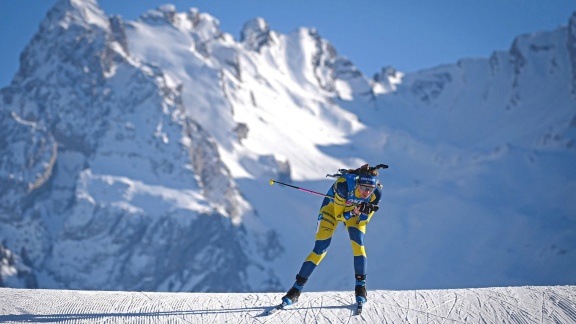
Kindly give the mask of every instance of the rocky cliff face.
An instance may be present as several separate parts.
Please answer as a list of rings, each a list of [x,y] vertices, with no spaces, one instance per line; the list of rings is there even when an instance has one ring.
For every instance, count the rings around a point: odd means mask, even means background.
[[[122,24],[119,18],[108,19],[94,2],[60,1],[48,14],[37,35],[23,53],[21,69],[11,85],[2,91],[1,146],[2,157],[1,233],[11,250],[28,254],[26,263],[37,279],[38,287],[93,289],[235,291],[278,288],[265,283],[275,281],[274,273],[261,275],[263,257],[252,251],[245,238],[251,231],[243,227],[241,220],[251,213],[222,162],[213,141],[200,125],[184,115],[180,91],[177,85],[170,85],[165,76],[158,68],[133,60],[127,51]],[[264,239],[259,245],[270,246]],[[257,272],[258,278],[249,280]]]

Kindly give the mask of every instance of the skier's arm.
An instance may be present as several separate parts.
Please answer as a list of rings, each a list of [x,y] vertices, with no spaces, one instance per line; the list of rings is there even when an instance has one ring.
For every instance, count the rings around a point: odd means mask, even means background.
[[[379,187],[378,187],[371,196],[370,201],[366,203],[362,203],[356,206],[355,212],[360,213],[358,223],[364,220],[367,224],[370,221],[374,213],[379,209],[379,205],[381,198],[381,191]]]
[[[345,212],[346,206],[346,197],[347,199],[348,186],[345,178],[340,178],[333,184],[334,200],[334,208],[335,218],[339,215],[343,215],[346,219],[350,218],[350,212]]]

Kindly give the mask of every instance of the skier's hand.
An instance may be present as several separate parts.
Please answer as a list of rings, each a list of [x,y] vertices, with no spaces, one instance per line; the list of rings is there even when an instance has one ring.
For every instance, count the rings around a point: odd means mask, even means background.
[[[357,205],[357,207],[359,212],[363,214],[369,214],[378,210],[379,209],[378,205],[374,205],[369,202],[363,202]]]
[[[348,220],[354,217],[361,215],[361,213],[359,210],[358,205],[354,206],[354,209],[343,213],[343,215],[346,220]]]

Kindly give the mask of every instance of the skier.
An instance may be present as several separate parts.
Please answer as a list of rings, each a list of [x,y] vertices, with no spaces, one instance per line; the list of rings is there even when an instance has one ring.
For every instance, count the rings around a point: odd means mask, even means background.
[[[339,170],[341,174],[333,175],[338,177],[326,195],[334,198],[325,198],[319,211],[315,245],[312,251],[303,263],[294,284],[282,298],[282,304],[291,305],[297,302],[302,290],[312,273],[325,256],[335,230],[340,222],[344,223],[348,232],[354,254],[355,288],[356,299],[360,308],[363,303],[367,301],[366,281],[367,257],[364,245],[364,238],[366,231],[366,226],[377,209],[381,198],[381,185],[377,182],[378,168],[385,168],[389,166],[381,164],[375,167],[369,167],[367,164],[355,170]]]

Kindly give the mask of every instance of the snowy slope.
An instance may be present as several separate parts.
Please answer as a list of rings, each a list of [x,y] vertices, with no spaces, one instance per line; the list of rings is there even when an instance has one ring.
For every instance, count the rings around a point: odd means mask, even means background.
[[[107,16],[94,0],[59,0],[23,53],[21,66],[12,83],[0,91],[0,154],[0,237],[4,256],[0,268],[4,284],[13,287],[164,291],[286,291],[313,244],[320,197],[269,184],[270,177],[324,193],[331,183],[325,174],[367,163],[385,163],[392,166],[380,174],[385,196],[367,231],[370,289],[412,289],[574,284],[576,273],[576,131],[576,14],[569,18],[567,28],[516,37],[508,51],[495,51],[491,57],[471,59],[408,74],[387,67],[371,79],[363,75],[315,30],[301,28],[286,35],[273,32],[261,17],[246,23],[238,41],[218,29],[218,19],[195,9],[179,12],[170,4],[147,12],[134,22]],[[353,285],[352,255],[346,233],[339,229],[326,258],[306,286],[307,291],[350,290]]]
[[[370,292],[370,300],[361,316],[352,316],[353,295],[347,292],[319,292],[305,294],[294,308],[269,316],[261,316],[265,311],[277,303],[282,295],[277,293],[170,293],[44,290],[0,289],[0,321],[5,323],[20,322],[54,322],[77,323],[111,322],[124,323],[160,323],[175,322],[200,323],[422,323],[576,323],[576,286],[523,287],[440,290],[399,291],[379,290]]]

